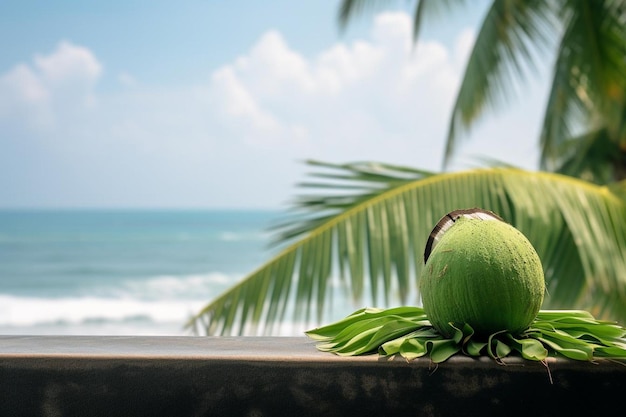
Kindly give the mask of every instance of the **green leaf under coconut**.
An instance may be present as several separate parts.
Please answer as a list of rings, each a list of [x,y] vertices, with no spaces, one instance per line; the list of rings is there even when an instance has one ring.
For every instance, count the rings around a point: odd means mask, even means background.
[[[626,328],[614,322],[595,319],[589,312],[577,310],[541,310],[528,329],[517,335],[506,332],[495,332],[486,339],[477,337],[469,324],[453,326],[453,334],[446,338],[432,326],[421,307],[401,307],[387,310],[370,308],[359,310],[346,318],[330,325],[310,330],[305,334],[320,342],[317,349],[345,356],[352,356],[376,353],[385,356],[399,355],[409,361],[426,355],[437,364],[459,353],[473,357],[485,355],[499,361],[515,353],[528,360],[541,361],[550,356],[560,356],[575,360],[592,361],[597,358],[626,359]]]
[[[548,355],[548,351],[540,341],[531,337],[523,338],[516,338],[509,334],[507,334],[506,337],[509,341],[513,349],[521,354],[523,358],[530,360],[536,361],[540,361],[545,359]]]

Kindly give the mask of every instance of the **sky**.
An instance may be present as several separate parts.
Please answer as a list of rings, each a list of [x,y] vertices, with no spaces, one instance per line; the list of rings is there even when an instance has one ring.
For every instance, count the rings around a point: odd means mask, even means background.
[[[2,0],[0,8],[0,208],[166,208],[273,209],[287,207],[310,169],[302,162],[309,158],[331,162],[377,161],[441,172],[449,113],[487,1],[479,0],[461,12],[427,22],[416,46],[411,37],[410,2],[390,2],[390,7],[361,14],[344,32],[337,25],[338,0],[269,1],[237,0],[190,0],[182,2],[137,0],[83,1]],[[541,74],[528,80],[510,105],[484,117],[465,139],[447,170],[470,169],[480,165],[479,157],[491,157],[532,171],[538,168],[538,136],[547,89],[546,76]]]

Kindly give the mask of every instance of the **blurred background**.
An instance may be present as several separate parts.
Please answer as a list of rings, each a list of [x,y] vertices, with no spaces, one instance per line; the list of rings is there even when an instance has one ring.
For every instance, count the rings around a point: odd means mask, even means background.
[[[100,2],[5,0],[0,3],[0,315],[0,334],[184,334],[184,321],[275,253],[267,249],[269,224],[283,216],[308,168],[302,161],[313,158],[334,163],[373,160],[441,172],[449,120],[468,57],[491,2],[480,0],[437,19],[425,20],[416,41],[413,30],[414,2],[393,2],[355,18],[342,30],[338,20],[340,0],[308,1],[196,0],[177,2],[137,0]],[[551,82],[552,60],[547,60],[514,88],[517,93],[469,130],[445,169],[458,170],[479,166],[485,156],[531,171],[539,168],[540,149],[538,141]]]

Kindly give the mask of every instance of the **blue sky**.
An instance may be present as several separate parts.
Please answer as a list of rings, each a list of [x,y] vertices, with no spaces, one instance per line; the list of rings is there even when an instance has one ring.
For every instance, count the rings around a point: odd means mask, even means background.
[[[3,0],[0,9],[0,208],[69,208],[73,207],[134,208],[284,208],[307,171],[301,161],[310,158],[338,162],[374,160],[440,171],[449,111],[486,1],[481,1],[451,18],[426,25],[416,50],[412,48],[410,19],[405,2],[397,2],[398,8],[363,15],[343,33],[338,30],[336,17],[339,1],[250,1],[200,0],[180,2],[148,1],[55,1]],[[485,118],[464,143],[450,169],[457,170],[475,166],[475,156],[490,156],[527,169],[537,169],[537,139],[547,86],[541,76],[525,85],[519,98],[503,111]]]

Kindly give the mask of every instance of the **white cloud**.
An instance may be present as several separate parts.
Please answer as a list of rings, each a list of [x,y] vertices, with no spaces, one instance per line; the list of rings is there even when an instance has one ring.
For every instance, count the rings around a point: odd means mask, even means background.
[[[218,107],[222,109],[226,114],[237,118],[250,121],[253,127],[261,131],[271,131],[277,128],[278,124],[274,118],[268,113],[261,110],[252,95],[244,86],[234,73],[233,67],[225,67],[213,73],[212,77],[212,81],[215,87],[213,94],[217,95],[219,101]]]
[[[317,60],[316,71],[316,76],[320,85],[323,86],[322,90],[328,93],[337,94],[347,85],[358,82],[374,74],[381,62],[382,54],[380,50],[370,43],[362,41],[356,41],[351,48],[343,44],[338,44],[321,53]]]
[[[26,103],[41,103],[46,101],[49,97],[49,93],[38,75],[29,67],[23,64],[19,64],[0,78],[3,90],[9,97],[13,97],[16,101]]]
[[[262,36],[252,49],[248,55],[240,57],[233,66],[238,72],[245,73],[255,85],[258,93],[269,94],[279,94],[290,88],[295,88],[299,90],[309,90],[313,87],[307,60],[299,54],[289,48],[282,35],[274,30],[270,30]]]
[[[390,53],[393,52],[404,54],[408,53],[412,47],[412,26],[411,19],[406,13],[394,12],[384,12],[375,17],[374,26],[372,33],[372,37],[374,42],[380,45],[384,45],[386,50]]]
[[[48,55],[36,55],[34,59],[35,65],[38,69],[42,77],[52,85],[70,82],[83,82],[88,84],[92,84],[99,78],[102,73],[102,66],[91,51],[87,48],[70,43],[66,41],[61,41],[54,52]]]
[[[457,38],[454,48],[455,48],[456,61],[457,65],[464,67],[475,42],[475,33],[473,29],[465,28],[460,34]]]
[[[39,75],[28,66],[24,64],[19,64],[5,74],[0,75],[0,128],[4,122],[8,124],[16,124],[20,127],[26,127],[32,130],[44,129],[52,124],[53,118],[48,106],[50,99],[50,93]]]
[[[4,74],[0,74],[0,120],[31,129],[45,129],[53,127],[58,111],[75,111],[81,108],[94,105],[95,99],[93,88],[103,72],[102,66],[93,53],[87,48],[62,40],[53,52],[47,55],[36,54],[31,64],[19,63]]]
[[[336,42],[313,56],[302,54],[279,31],[271,30],[261,35],[251,49],[212,71],[207,68],[208,78],[170,87],[154,86],[123,72],[111,76],[126,89],[95,89],[104,75],[103,65],[89,48],[62,41],[50,54],[36,55],[31,63],[18,64],[0,76],[0,130],[13,131],[16,125],[32,133],[28,138],[47,144],[39,159],[11,158],[10,154],[0,155],[0,162],[19,159],[10,183],[0,177],[0,189],[13,186],[16,205],[37,205],[37,193],[72,204],[86,201],[93,205],[266,206],[274,207],[288,200],[306,168],[296,161],[311,158],[340,162],[374,160],[436,170],[440,168],[449,112],[473,35],[464,30],[454,46],[447,47],[438,42],[425,40],[413,46],[410,17],[402,13],[385,13],[377,16],[370,36],[349,42]],[[28,156],[30,150],[20,142],[15,151]]]
[[[446,111],[451,104],[459,76],[453,61],[456,57],[438,42],[423,42],[414,50],[410,17],[403,13],[384,13],[376,17],[371,38],[350,43],[338,43],[312,57],[305,57],[290,47],[280,33],[272,30],[264,34],[248,53],[215,71],[212,77],[212,97],[226,117],[218,122],[230,127],[234,135],[256,138],[256,145],[261,143],[294,147],[303,155],[324,157],[330,155],[349,160],[360,158],[374,159],[378,156],[393,161],[394,157],[412,153],[414,164],[436,168],[441,158]],[[398,152],[399,147],[410,152]]]
[[[130,74],[126,72],[123,72],[119,73],[117,78],[119,83],[123,86],[127,87],[128,88],[133,88],[137,86],[137,80]]]

